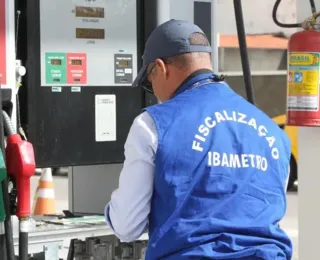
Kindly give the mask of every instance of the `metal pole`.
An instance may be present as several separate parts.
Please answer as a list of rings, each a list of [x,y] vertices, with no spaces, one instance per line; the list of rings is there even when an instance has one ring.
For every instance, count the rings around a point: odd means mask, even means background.
[[[156,11],[157,15],[156,24],[155,28],[156,27],[165,22],[169,20],[170,20],[170,0],[156,0],[157,4],[156,5]],[[161,104],[160,100],[157,100],[159,104],[160,102]]]
[[[211,3],[211,30],[212,40],[211,38],[212,44],[212,50],[213,50],[212,54],[212,58],[213,72],[216,74],[220,73],[219,72],[219,36],[217,28],[217,0],[212,0]]]
[[[157,6],[156,4],[157,12],[157,17],[156,26],[157,26],[169,20],[170,20],[170,0],[157,0]]]

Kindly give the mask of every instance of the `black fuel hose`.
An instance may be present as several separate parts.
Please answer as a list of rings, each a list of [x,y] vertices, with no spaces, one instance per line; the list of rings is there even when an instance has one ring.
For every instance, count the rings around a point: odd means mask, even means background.
[[[6,250],[6,237],[5,233],[4,222],[0,222],[0,259],[6,260],[7,259]]]
[[[26,230],[25,231],[25,227],[30,225],[27,218],[22,218],[20,219],[19,228],[19,260],[27,260],[29,259],[28,252],[28,226]]]
[[[242,9],[241,0],[234,0],[234,7],[237,29],[239,46],[241,58],[243,72],[244,82],[246,90],[247,98],[250,103],[255,104],[254,92],[253,87],[250,68],[249,60],[248,55],[246,39],[246,35],[245,31],[244,24]]]
[[[5,233],[5,237],[7,253],[7,259],[10,260],[15,260],[15,254],[13,240],[13,234],[12,227],[10,210],[10,206],[8,190],[8,180],[6,179],[2,182],[3,198],[5,207],[6,215],[6,219],[4,223]]]

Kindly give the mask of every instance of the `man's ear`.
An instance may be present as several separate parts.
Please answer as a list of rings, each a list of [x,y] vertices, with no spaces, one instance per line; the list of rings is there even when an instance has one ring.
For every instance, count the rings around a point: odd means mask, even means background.
[[[158,73],[159,71],[162,76],[163,74],[163,77],[167,78],[168,74],[167,68],[164,62],[160,59],[156,59],[157,60],[155,62],[157,67]]]

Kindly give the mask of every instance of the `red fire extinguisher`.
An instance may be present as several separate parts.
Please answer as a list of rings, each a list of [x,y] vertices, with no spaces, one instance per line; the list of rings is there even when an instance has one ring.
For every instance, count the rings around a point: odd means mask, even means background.
[[[296,126],[320,126],[320,44],[320,33],[309,26],[302,31],[294,33],[290,38],[288,44],[288,59],[287,82],[287,99],[286,120],[287,125]]]

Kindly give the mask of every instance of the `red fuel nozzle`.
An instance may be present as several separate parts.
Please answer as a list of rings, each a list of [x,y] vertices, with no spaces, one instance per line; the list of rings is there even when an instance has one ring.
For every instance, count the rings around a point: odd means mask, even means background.
[[[35,158],[34,154],[33,145],[27,141],[21,139],[20,134],[13,134],[8,136],[7,141],[7,145],[5,153],[6,155],[7,172],[15,177],[17,188],[17,209],[16,214],[19,218],[23,217],[27,217],[31,215],[30,202],[30,179],[35,172]]]

